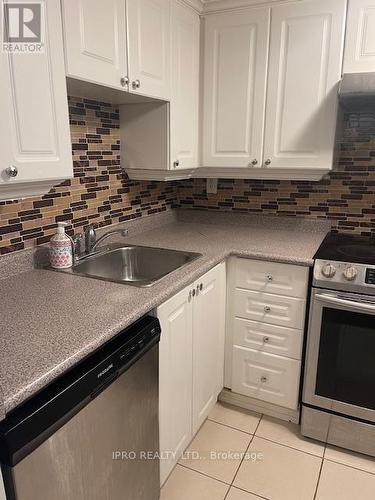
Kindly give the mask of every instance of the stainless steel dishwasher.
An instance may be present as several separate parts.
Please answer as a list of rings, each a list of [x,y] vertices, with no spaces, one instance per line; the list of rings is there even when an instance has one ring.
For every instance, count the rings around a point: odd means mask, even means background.
[[[12,413],[0,425],[0,456],[8,500],[157,500],[159,496],[159,480],[158,375],[158,344],[160,337],[160,328],[158,319],[146,316],[130,327]]]

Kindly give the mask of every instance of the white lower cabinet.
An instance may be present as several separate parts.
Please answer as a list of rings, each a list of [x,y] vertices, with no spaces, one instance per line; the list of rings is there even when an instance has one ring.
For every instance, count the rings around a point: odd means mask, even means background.
[[[157,316],[161,324],[162,331],[159,352],[160,377],[159,383],[160,451],[162,455],[161,466],[161,484],[163,484],[196,432],[207,417],[223,386],[225,308],[225,263],[221,263],[211,270],[190,286],[186,288],[157,308]]]
[[[298,402],[308,283],[308,268],[287,264],[236,258],[231,258],[228,266],[227,315],[227,323],[225,357],[225,386],[234,393],[258,400],[257,406],[263,402],[269,404],[264,407],[265,413],[270,404],[280,407],[295,411],[298,407]]]
[[[298,298],[276,295],[265,293],[259,291],[235,289],[235,313],[236,317],[241,317],[253,320],[257,320],[272,324],[299,329],[303,328],[305,317],[306,300]]]
[[[189,299],[189,289],[184,289],[157,309],[157,315],[161,324],[162,332],[159,348],[159,402],[160,450],[167,453],[160,462],[161,483],[165,480],[176,462],[190,442],[192,435],[192,326],[193,319],[192,314],[192,303]]]
[[[278,355],[297,359],[301,359],[302,346],[303,342],[303,330],[300,330],[266,323],[258,321],[247,320],[235,317],[234,322],[233,334],[234,344],[247,348],[254,349]]]
[[[303,297],[306,295],[308,275],[308,268],[289,264],[281,264],[277,262],[272,262],[243,259],[237,259],[236,263],[234,280],[236,287],[269,293],[279,295],[295,297]]]
[[[218,394],[223,387],[225,318],[225,264],[221,264],[203,276],[196,286],[196,298],[194,302],[193,319],[193,433],[197,432],[215,404]]]
[[[234,346],[233,355],[233,379],[232,390],[237,393],[256,398],[281,406],[293,409],[297,408],[299,388],[301,361],[279,356],[272,354],[255,350]]]

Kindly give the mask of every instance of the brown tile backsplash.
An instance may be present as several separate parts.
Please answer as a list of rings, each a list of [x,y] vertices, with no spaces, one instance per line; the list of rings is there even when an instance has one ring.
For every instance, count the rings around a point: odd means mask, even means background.
[[[44,243],[55,233],[57,222],[66,221],[69,234],[81,231],[83,226],[92,223],[100,227],[166,210],[175,204],[177,196],[177,183],[172,183],[131,181],[121,168],[120,161],[119,120],[119,110],[108,104],[87,99],[69,97],[69,105],[74,173],[74,178],[55,187],[45,196],[15,201],[0,202],[0,255]]]
[[[375,236],[375,114],[345,114],[338,161],[335,170],[319,182],[299,181],[255,180],[236,180],[220,179],[218,185],[218,194],[207,196],[204,179],[182,181],[179,186],[179,206],[183,208],[195,208],[212,210],[235,211],[288,216],[297,216],[318,219],[330,219],[335,231],[365,234]]]
[[[338,164],[333,172],[319,182],[295,181],[239,180],[219,179],[218,195],[206,195],[205,179],[165,183],[161,182],[131,181],[122,169],[120,163],[119,118],[118,109],[106,103],[85,99],[70,97],[69,104],[74,172],[74,178],[57,186],[44,196],[15,201],[0,202],[0,255],[47,242],[56,229],[57,222],[66,220],[69,233],[79,232],[88,222],[100,227],[166,210],[175,207],[228,211],[234,211],[304,217],[315,219],[328,219],[332,221],[334,230],[375,235],[375,114],[345,114]]]

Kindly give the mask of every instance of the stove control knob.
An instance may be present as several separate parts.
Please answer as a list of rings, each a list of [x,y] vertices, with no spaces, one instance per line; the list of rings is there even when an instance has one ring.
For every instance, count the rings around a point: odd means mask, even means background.
[[[358,272],[356,268],[352,266],[351,266],[347,268],[346,268],[343,273],[345,279],[349,281],[354,281],[356,278],[358,274]]]
[[[325,264],[322,268],[321,271],[324,277],[329,278],[330,278],[334,277],[336,273],[336,269],[332,264],[328,263],[329,264]]]

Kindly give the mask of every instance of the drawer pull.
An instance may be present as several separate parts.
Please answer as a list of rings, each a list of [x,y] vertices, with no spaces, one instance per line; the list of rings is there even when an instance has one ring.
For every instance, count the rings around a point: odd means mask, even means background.
[[[268,343],[270,340],[270,338],[268,337],[264,337],[263,339],[263,343]]]
[[[262,383],[266,383],[268,380],[269,379],[265,376],[262,376],[260,380],[261,380]]]
[[[273,276],[270,274],[269,273],[266,277],[266,278],[268,282],[272,282],[273,280]]]
[[[264,311],[265,313],[269,313],[271,310],[270,306],[264,306]]]

